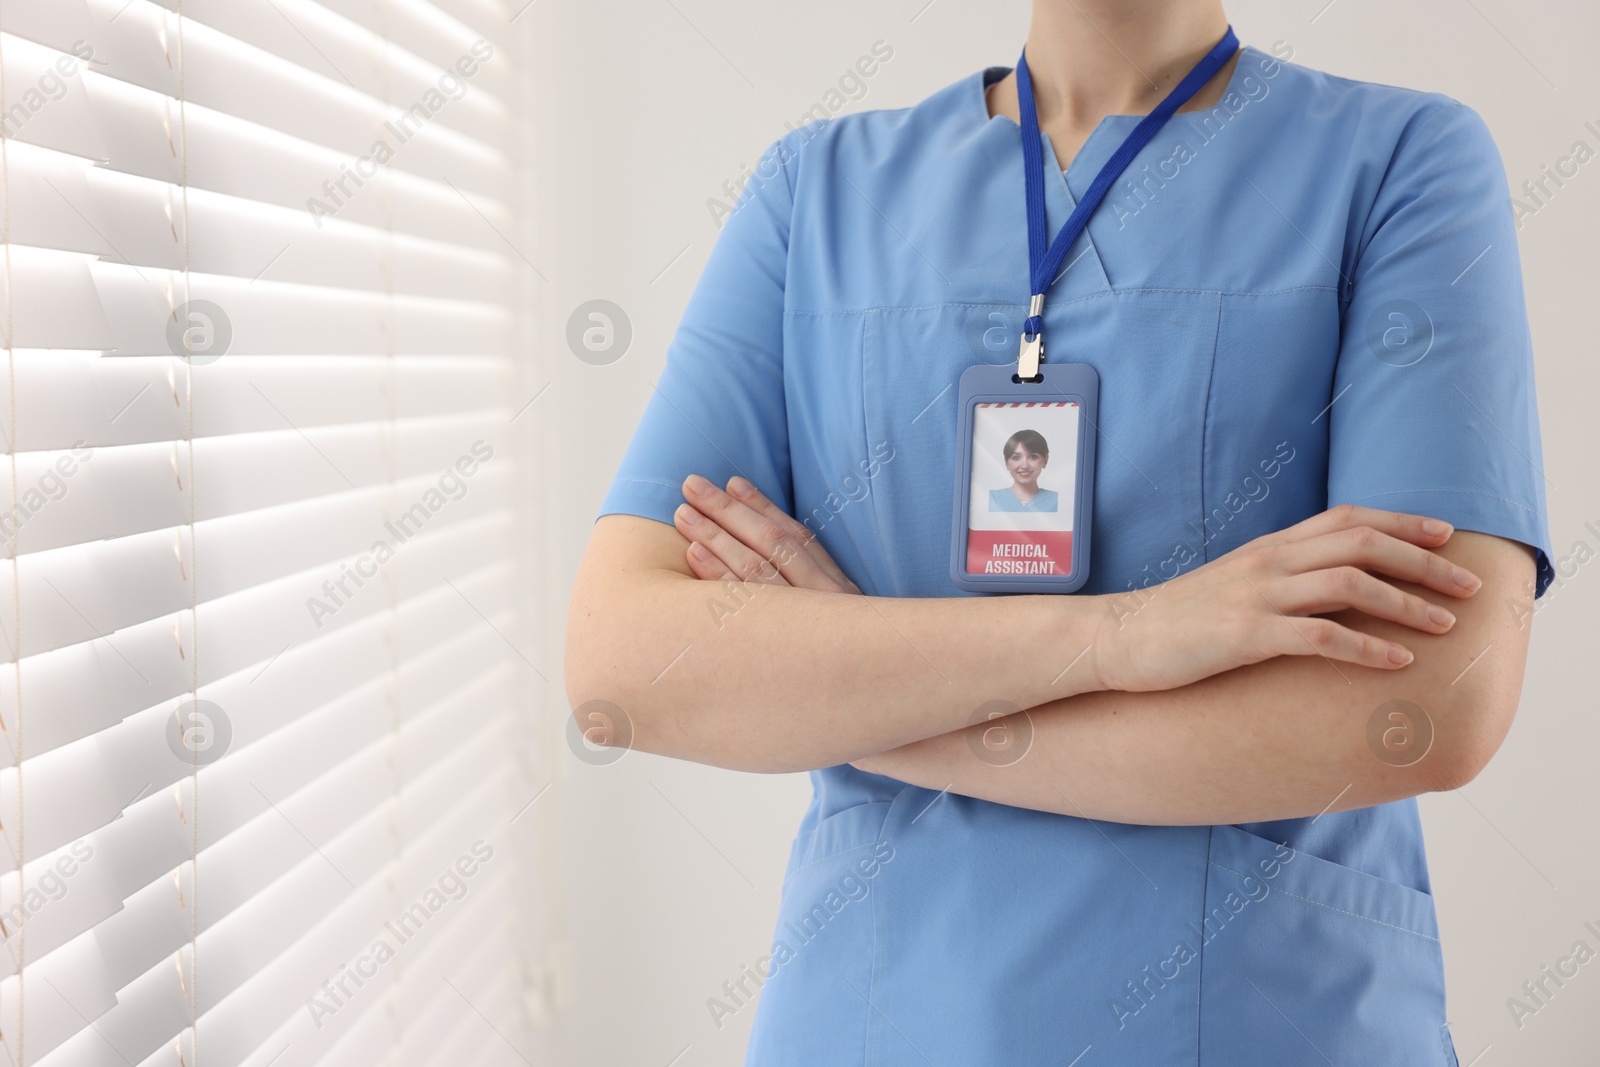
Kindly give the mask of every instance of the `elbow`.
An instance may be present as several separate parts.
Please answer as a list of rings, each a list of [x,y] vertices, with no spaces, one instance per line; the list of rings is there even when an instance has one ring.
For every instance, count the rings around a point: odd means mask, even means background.
[[[1459,789],[1474,780],[1487,764],[1488,757],[1464,757],[1458,756],[1447,760],[1443,759],[1436,761],[1429,782],[1428,792],[1446,792]]]
[[[708,677],[715,680],[714,673],[682,644],[683,621],[693,613],[681,604],[697,585],[682,556],[683,538],[669,526],[633,516],[618,516],[609,524],[604,516],[580,568],[568,603],[562,660],[564,689],[572,719],[565,729],[568,746],[581,761],[599,766],[619,761],[629,749],[736,769],[766,770],[744,757],[736,729],[729,729],[722,702],[705,700]]]
[[[1494,754],[1494,749],[1474,749],[1435,761],[1429,792],[1446,792],[1458,789],[1475,780],[1487,765]]]
[[[569,729],[569,745],[580,758],[592,763],[608,763],[620,758],[624,751],[636,747],[632,717],[619,705],[601,697],[571,705],[572,725]]]
[[[641,623],[611,588],[597,582],[585,582],[582,573],[568,609],[563,648],[562,675],[571,721],[566,727],[567,745],[580,760],[599,766],[618,761],[628,749],[644,748],[651,734],[645,697],[651,679],[641,677],[640,656],[628,654],[627,643],[618,640],[618,635],[636,632]]]
[[[629,589],[581,575],[569,606],[563,654],[563,681],[572,719],[567,738],[569,746],[582,761],[598,765],[616,762],[630,749],[727,769],[757,773],[790,773],[815,769],[832,763],[789,731],[776,730],[754,698],[720,690],[715,670],[691,656],[679,664],[670,649],[678,643],[676,637],[664,637],[666,623],[636,587]],[[639,635],[633,645],[617,636]]]
[[[626,694],[617,690],[617,679],[602,681],[595,667],[596,657],[592,655],[582,633],[569,626],[564,648],[563,677],[571,719],[568,729],[568,743],[576,755],[587,762],[606,763],[621,757],[623,750],[637,747],[634,716],[629,708],[633,703]]]
[[[570,620],[564,649],[563,670],[565,690],[572,721],[567,728],[568,745],[583,762],[599,765],[615,763],[630,749],[732,770],[756,773],[787,773],[812,770],[820,764],[790,750],[760,729],[758,716],[718,714],[712,707],[683,705],[673,697],[683,695],[681,687],[644,676],[626,656],[618,656],[613,635],[628,628]]]
[[[1475,780],[1498,752],[1509,730],[1517,709],[1518,694],[1477,694],[1464,701],[1437,725],[1431,771],[1430,792],[1445,792],[1458,789]]]
[[[1366,744],[1349,771],[1357,781],[1364,781],[1374,802],[1380,803],[1408,798],[1431,792],[1447,792],[1461,788],[1478,777],[1498,751],[1509,730],[1517,706],[1517,693],[1494,692],[1492,687],[1434,688],[1383,703],[1376,712],[1364,713]]]

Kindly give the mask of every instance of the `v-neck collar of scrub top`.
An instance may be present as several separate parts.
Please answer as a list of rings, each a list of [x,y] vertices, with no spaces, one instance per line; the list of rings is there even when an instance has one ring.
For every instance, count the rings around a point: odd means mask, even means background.
[[[1111,114],[1102,117],[1065,170],[1061,168],[1049,134],[1041,129],[1044,153],[1047,233],[1052,242],[1079,200],[1072,187],[1086,191],[1094,176],[1145,115]],[[1005,114],[989,115],[986,89],[1015,69],[1007,66],[990,66],[970,77],[966,97],[973,115],[999,147],[1020,159],[1020,125]],[[1101,213],[1098,209],[1065,257],[1065,266],[1057,278],[1058,283],[1080,263],[1092,267],[1096,277],[1092,286],[1106,293],[1113,288],[1090,232]],[[1237,90],[1240,79],[1259,62],[1260,53],[1250,45],[1242,45],[1215,107]],[[1209,111],[1210,107],[1174,113],[1172,122]],[[1136,171],[1132,160],[1123,176]],[[1020,186],[1017,191],[1019,205],[1023,197]],[[1162,136],[1159,132],[1152,145],[1159,143]]]

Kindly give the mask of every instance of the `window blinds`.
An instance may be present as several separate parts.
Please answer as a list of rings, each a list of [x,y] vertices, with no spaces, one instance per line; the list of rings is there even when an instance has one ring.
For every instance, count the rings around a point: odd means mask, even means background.
[[[513,199],[518,84],[509,11],[488,0],[0,0],[0,212],[6,366],[0,384],[8,469],[0,470],[0,629],[7,645],[0,669],[0,937],[0,1047],[10,1063],[63,1067],[498,1063],[528,1040],[528,893],[523,854],[535,796],[526,697],[534,673],[520,640],[516,438],[537,416],[523,413],[517,287],[525,285]]]

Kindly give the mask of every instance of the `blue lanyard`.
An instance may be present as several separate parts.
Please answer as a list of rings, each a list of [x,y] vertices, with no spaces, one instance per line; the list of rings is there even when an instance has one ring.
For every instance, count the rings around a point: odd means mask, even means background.
[[[1032,298],[1024,330],[1021,364],[1032,378],[1037,366],[1027,367],[1029,345],[1042,357],[1043,299],[1066,254],[1113,183],[1142,148],[1153,138],[1170,117],[1224,66],[1238,48],[1238,40],[1230,25],[1224,37],[1178,84],[1154,110],[1145,116],[1106,162],[1047,250],[1042,147],[1031,78],[1027,65],[1025,47],[1016,69],[1025,175],[1031,288]]]

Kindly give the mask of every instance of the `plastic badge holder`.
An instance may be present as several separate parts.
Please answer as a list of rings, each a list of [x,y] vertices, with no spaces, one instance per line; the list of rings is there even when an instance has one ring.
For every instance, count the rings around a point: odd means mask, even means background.
[[[958,396],[958,444],[951,540],[951,577],[959,588],[976,593],[1071,593],[1084,586],[1089,573],[1099,376],[1088,364],[1040,364],[1038,380],[1017,380],[1015,363],[971,366],[960,377]],[[1049,461],[1033,476],[1041,494],[1047,489],[1056,494],[1054,499],[1037,495],[1025,504],[1015,493],[1016,480],[1005,460],[1005,446],[1021,431],[1025,443],[1044,438]],[[1034,510],[1053,503],[1053,510]]]

